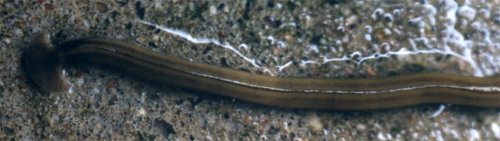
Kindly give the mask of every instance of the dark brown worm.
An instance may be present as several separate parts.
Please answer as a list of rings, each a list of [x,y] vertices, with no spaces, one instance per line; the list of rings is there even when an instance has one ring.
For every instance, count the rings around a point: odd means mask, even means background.
[[[365,110],[389,108],[419,104],[440,103],[445,103],[478,107],[500,107],[500,76],[480,78],[437,73],[426,73],[393,77],[357,79],[321,79],[299,78],[281,78],[252,74],[240,71],[203,64],[195,63],[172,57],[168,57],[124,41],[104,39],[83,39],[66,42],[53,48],[46,34],[41,34],[35,38],[33,45],[29,47],[23,56],[23,67],[28,76],[38,88],[45,92],[54,92],[68,90],[68,85],[63,78],[62,71],[64,64],[82,63],[102,65],[142,79],[170,86],[198,90],[261,104],[280,107],[346,110]]]

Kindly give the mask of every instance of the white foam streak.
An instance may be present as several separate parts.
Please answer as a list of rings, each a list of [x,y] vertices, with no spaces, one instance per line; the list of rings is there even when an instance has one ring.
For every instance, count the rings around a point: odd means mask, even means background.
[[[211,38],[196,38],[192,36],[188,33],[183,31],[170,28],[151,23],[147,21],[139,20],[137,21],[139,22],[148,25],[152,26],[168,33],[178,36],[196,44],[213,44],[230,50],[234,53],[235,53],[246,61],[253,65],[253,66],[257,68],[261,68],[261,67],[257,62],[255,59],[252,59],[244,55],[234,47],[231,45],[227,43],[222,43],[219,41],[215,39]]]

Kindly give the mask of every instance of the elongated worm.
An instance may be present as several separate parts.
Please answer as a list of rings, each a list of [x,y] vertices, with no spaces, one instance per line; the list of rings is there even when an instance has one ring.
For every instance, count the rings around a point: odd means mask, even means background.
[[[69,41],[52,47],[47,34],[40,34],[34,38],[34,43],[23,53],[22,65],[29,79],[42,91],[48,93],[67,90],[68,86],[63,77],[62,72],[63,67],[69,64],[78,64],[82,63],[102,65],[135,77],[149,81],[170,86],[197,90],[266,105],[291,108],[302,108],[348,110],[365,110],[389,108],[420,104],[439,103],[445,103],[477,107],[487,107],[500,108],[500,76],[478,78],[439,73],[424,73],[392,77],[355,79],[323,79],[301,78],[282,78],[253,74],[230,69],[187,61],[173,57],[165,56],[138,46],[132,43],[117,40],[101,39],[82,39]]]

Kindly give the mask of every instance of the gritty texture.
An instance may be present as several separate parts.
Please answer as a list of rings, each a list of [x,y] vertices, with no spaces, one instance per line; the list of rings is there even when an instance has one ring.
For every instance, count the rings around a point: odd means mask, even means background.
[[[73,39],[92,37],[120,39],[133,42],[166,55],[170,55],[193,61],[278,77],[311,77],[342,78],[396,75],[424,71],[440,71],[465,75],[491,75],[500,73],[495,59],[500,55],[498,50],[500,17],[499,1],[437,0],[406,1],[384,0],[361,2],[352,2],[340,0],[319,0],[305,1],[283,0],[209,1],[159,0],[146,1],[126,0],[71,0],[67,1],[45,0],[0,0],[0,140],[299,140],[500,140],[500,109],[480,109],[447,105],[439,114],[440,105],[424,105],[385,110],[359,112],[286,109],[264,106],[189,90],[151,84],[129,76],[109,71],[102,67],[65,69],[68,80],[73,86],[70,92],[43,95],[31,87],[19,65],[21,53],[30,45],[33,35],[41,31],[50,32],[52,42],[56,44]],[[145,21],[185,32],[196,38],[211,38],[223,44],[232,45],[241,55],[215,44],[199,44],[185,38],[140,22]],[[414,55],[400,55],[402,48],[421,53]],[[445,52],[431,53],[424,52],[436,48]],[[369,54],[378,54],[377,59],[365,59]],[[380,57],[389,52],[397,52],[387,57]],[[241,56],[255,60],[255,65]],[[339,61],[328,61],[333,58],[344,58]],[[469,51],[477,57],[467,57]]]

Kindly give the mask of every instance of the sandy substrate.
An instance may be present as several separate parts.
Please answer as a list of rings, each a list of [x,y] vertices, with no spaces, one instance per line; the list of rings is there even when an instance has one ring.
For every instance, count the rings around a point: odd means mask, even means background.
[[[132,0],[80,0],[62,1],[40,0],[0,0],[0,140],[326,140],[500,140],[500,109],[482,109],[449,105],[423,105],[393,109],[361,112],[288,109],[264,106],[189,90],[151,84],[129,76],[98,67],[66,69],[68,81],[73,85],[72,92],[43,95],[30,86],[19,65],[21,54],[30,44],[34,34],[43,31],[50,33],[51,39],[55,44],[74,39],[92,37],[120,39],[135,43],[160,53],[198,62],[278,77],[357,78],[380,76],[426,71],[439,71],[463,75],[488,76],[499,72],[500,40],[500,18],[499,1],[474,1],[432,0],[415,2],[388,0],[365,2],[347,2],[340,0],[320,0],[305,2],[282,0],[213,1],[197,2],[178,0],[153,0],[149,3]]]

